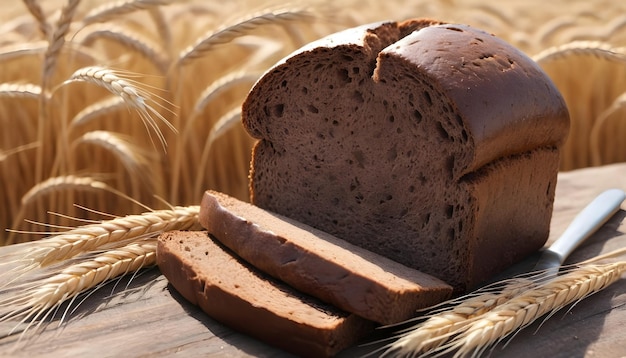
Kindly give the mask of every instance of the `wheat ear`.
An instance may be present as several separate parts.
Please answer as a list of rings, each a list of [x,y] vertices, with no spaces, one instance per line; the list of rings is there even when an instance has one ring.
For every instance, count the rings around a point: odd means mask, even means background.
[[[148,10],[162,5],[166,5],[173,2],[172,0],[133,0],[129,1],[122,1],[110,2],[95,8],[88,13],[82,20],[82,23],[89,24],[108,21],[133,12],[143,10]]]
[[[286,22],[301,21],[311,20],[313,17],[312,13],[307,9],[279,9],[275,10],[271,10],[235,21],[230,25],[225,26],[215,31],[211,31],[201,38],[194,44],[188,47],[180,53],[178,60],[178,65],[184,65],[193,59],[201,57],[217,45],[228,43],[234,39],[248,34],[261,26],[278,24]]]
[[[158,210],[136,215],[130,215],[109,220],[100,223],[81,226],[49,237],[38,241],[36,247],[27,249],[23,256],[23,261],[35,263],[45,266],[66,260],[86,252],[109,248],[121,242],[131,241],[153,236],[169,230],[186,230],[198,225],[199,206],[189,206],[187,207],[175,207],[165,210]]]
[[[100,24],[89,28],[89,32],[81,41],[81,45],[90,46],[98,39],[107,39],[115,42],[127,48],[136,52],[144,58],[151,62],[164,74],[169,64],[169,60],[163,55],[163,49],[156,43],[132,29],[110,24]]]
[[[133,243],[111,250],[91,255],[75,264],[71,264],[57,272],[53,271],[51,276],[42,279],[38,279],[8,288],[6,292],[13,293],[0,301],[0,322],[5,322],[13,320],[20,320],[14,329],[26,321],[31,321],[22,333],[23,336],[32,322],[45,320],[59,305],[68,300],[113,278],[133,272],[145,267],[154,265],[156,261],[156,239],[143,241]]]
[[[74,82],[86,82],[95,84],[122,98],[128,106],[137,110],[144,124],[150,134],[150,129],[155,132],[164,149],[166,145],[166,140],[157,123],[153,117],[157,118],[175,133],[177,129],[154,107],[159,105],[153,98],[154,95],[141,87],[139,83],[128,78],[122,78],[122,72],[99,66],[89,66],[78,70],[73,73],[70,78],[59,86]]]
[[[95,102],[83,109],[72,118],[69,127],[72,128],[80,126],[90,122],[94,119],[111,113],[126,108],[126,102],[122,97],[116,96],[111,96]]]
[[[41,87],[33,84],[23,83],[0,83],[0,98],[21,98],[38,99],[42,92]]]
[[[617,281],[626,270],[626,261],[600,265],[587,265],[574,269],[543,284],[525,291],[481,316],[472,322],[461,332],[446,344],[437,349],[440,353],[446,353],[455,352],[454,357],[469,356],[475,357],[482,354],[484,350],[515,332],[529,325],[539,318],[547,314],[551,315],[568,305],[579,301],[592,294],[600,291]]]
[[[109,152],[123,164],[127,172],[136,178],[145,180],[138,180],[141,182],[150,182],[149,178],[143,177],[150,173],[148,166],[149,161],[147,156],[141,148],[133,142],[131,138],[115,132],[102,130],[95,130],[84,133],[71,144],[73,148],[81,144],[91,144],[103,148]]]
[[[511,299],[536,284],[532,279],[524,278],[515,278],[504,282],[504,288],[499,285],[491,286],[468,295],[444,303],[445,306],[454,305],[454,307],[431,312],[426,320],[405,330],[400,334],[398,339],[387,348],[383,356],[392,355],[416,355],[433,349],[440,346],[447,341],[455,334],[462,330],[479,317]]]
[[[621,50],[606,43],[595,41],[574,41],[563,45],[551,47],[533,56],[533,60],[541,65],[553,61],[565,58],[572,55],[583,56],[590,56],[610,61],[622,62],[626,62],[626,54],[619,51]]]

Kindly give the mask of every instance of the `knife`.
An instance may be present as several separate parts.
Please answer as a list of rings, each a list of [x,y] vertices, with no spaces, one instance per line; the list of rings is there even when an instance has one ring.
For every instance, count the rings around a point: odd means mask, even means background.
[[[584,241],[589,237],[610,219],[619,209],[621,204],[626,197],[626,193],[619,189],[609,189],[599,195],[578,214],[560,237],[548,248],[544,250],[535,266],[533,271],[545,271],[546,278],[554,276],[558,273],[560,267],[568,256]]]

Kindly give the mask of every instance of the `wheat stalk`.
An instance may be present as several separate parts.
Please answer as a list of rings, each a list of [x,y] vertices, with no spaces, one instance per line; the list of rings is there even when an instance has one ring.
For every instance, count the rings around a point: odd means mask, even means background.
[[[387,347],[387,354],[396,354],[402,356],[424,356],[450,354],[454,352],[454,357],[471,356],[479,356],[489,347],[517,331],[526,327],[544,315],[549,317],[569,304],[577,302],[607,287],[618,280],[626,270],[626,260],[609,264],[587,264],[573,269],[562,275],[547,281],[541,280],[534,286],[523,287],[511,297],[499,299],[500,304],[495,305],[484,313],[469,317],[468,322],[456,323],[457,325],[440,333],[432,332],[432,328],[427,325],[416,327],[397,341]],[[426,342],[409,341],[405,338],[413,336],[415,340],[422,336]],[[473,305],[466,306],[471,313]]]
[[[68,0],[68,2],[62,10],[61,15],[57,23],[56,27],[49,40],[49,45],[44,58],[43,82],[46,83],[54,71],[58,58],[60,52],[65,43],[65,37],[69,31],[70,26],[75,13],[80,2],[80,0]]]
[[[619,125],[623,128],[624,121],[622,116],[617,113],[626,109],[626,91],[615,99],[611,105],[598,115],[594,123],[589,136],[589,141],[591,156],[591,164],[597,166],[607,163],[623,161],[623,148],[616,150],[616,143],[605,137],[603,139],[603,134],[612,133],[615,129],[610,127],[607,129],[606,127],[612,123]],[[607,154],[613,154],[613,158],[606,158]],[[622,129],[616,132],[622,132]]]
[[[69,31],[70,26],[80,0],[69,0],[61,11],[61,15],[54,30],[50,36],[48,45],[45,54],[44,54],[41,85],[42,91],[48,91],[50,86],[50,82],[55,71],[59,56],[61,50],[65,44],[65,37]],[[44,163],[45,149],[43,145],[49,125],[49,115],[48,96],[40,96],[39,100],[38,119],[37,128],[38,142],[42,144],[37,151],[35,166],[35,182],[41,181],[44,177],[43,173]]]
[[[23,0],[23,2],[26,7],[37,22],[39,29],[42,34],[44,39],[48,39],[52,30],[51,31],[51,26],[47,21],[46,17],[39,3],[35,0]]]
[[[24,335],[32,323],[38,320],[43,321],[57,307],[67,300],[75,298],[81,293],[97,287],[101,284],[113,278],[124,275],[155,264],[156,260],[156,238],[140,242],[134,242],[116,249],[99,253],[89,254],[82,260],[57,271],[42,273],[43,279],[39,275],[32,281],[8,287],[3,291],[15,293],[0,300],[0,323],[18,319],[21,321],[14,328],[27,321],[31,321],[22,333]],[[60,323],[64,322],[62,317]]]
[[[240,124],[241,114],[241,107],[237,107],[232,109],[225,114],[212,126],[202,152],[198,169],[200,173],[205,172],[206,164],[209,160],[209,155],[216,140],[225,134],[229,130],[238,124]],[[197,192],[201,192],[202,188],[202,182],[201,178],[196,178],[194,188]]]
[[[0,150],[0,163],[5,160],[9,157],[24,151],[27,150],[33,149],[38,147],[38,143],[28,143],[30,144],[26,144],[7,150]]]

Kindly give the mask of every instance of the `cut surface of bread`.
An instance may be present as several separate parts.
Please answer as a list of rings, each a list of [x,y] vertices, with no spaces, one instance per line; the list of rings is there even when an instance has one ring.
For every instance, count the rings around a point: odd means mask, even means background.
[[[567,136],[569,121],[566,105],[552,82],[530,58],[494,36],[468,26],[420,20],[401,23],[385,22],[350,29],[306,46],[273,67],[255,85],[243,105],[243,125],[258,140],[254,148],[250,175],[251,203],[292,218],[448,282],[459,292],[471,288],[543,246],[547,239],[559,161],[559,149]]]
[[[235,329],[299,356],[316,357],[332,356],[354,344],[373,329],[373,323],[355,315],[346,313],[303,294],[261,273],[240,260],[217,243],[205,231],[173,231],[162,234],[158,239],[157,252],[157,262],[161,271],[172,285],[185,299],[198,306],[211,317]]]
[[[431,306],[446,300],[452,294],[452,287],[440,280],[386,258],[289,218],[265,210],[219,192],[206,191],[201,204],[200,222],[209,233],[243,259],[259,269],[301,291],[344,310],[385,325],[397,323],[415,317],[417,310]]]

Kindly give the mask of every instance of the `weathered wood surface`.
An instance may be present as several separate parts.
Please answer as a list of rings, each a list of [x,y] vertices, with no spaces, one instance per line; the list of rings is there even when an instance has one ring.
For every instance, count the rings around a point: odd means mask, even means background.
[[[207,317],[195,307],[189,304],[169,286],[163,276],[156,268],[145,271],[128,284],[128,279],[121,280],[116,287],[109,283],[88,297],[69,317],[68,321],[59,327],[52,321],[34,337],[24,339],[17,350],[12,350],[20,335],[0,336],[0,356],[20,356],[27,357],[50,356],[76,357],[95,356],[99,357],[184,356],[245,356],[282,357],[288,355],[251,338],[233,331]],[[626,335],[622,327],[626,324],[626,279],[622,279],[607,289],[582,301],[570,309],[562,311],[541,325],[537,323],[520,332],[505,348],[501,343],[490,354],[495,357],[626,357]],[[626,163],[598,168],[586,169],[560,174],[550,240],[554,240],[581,209],[601,191],[614,187],[626,189]],[[573,254],[568,262],[573,263],[626,245],[626,211],[620,210],[604,227]],[[346,357],[360,355],[368,351],[371,347],[354,347],[340,354]],[[531,267],[536,257],[532,257],[509,271],[520,270]],[[0,325],[0,333],[4,334],[9,326],[5,323]],[[11,248],[0,248],[0,253],[7,252]]]

